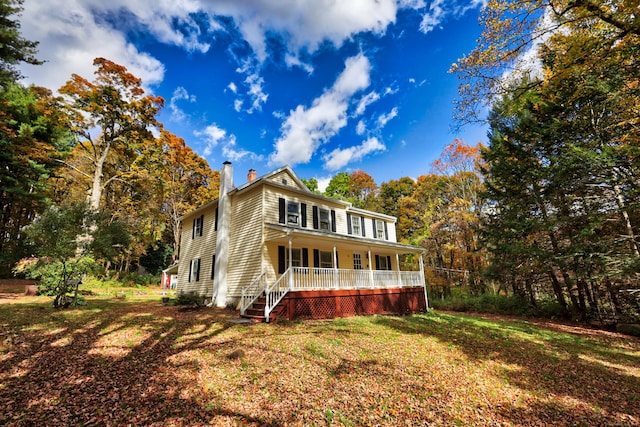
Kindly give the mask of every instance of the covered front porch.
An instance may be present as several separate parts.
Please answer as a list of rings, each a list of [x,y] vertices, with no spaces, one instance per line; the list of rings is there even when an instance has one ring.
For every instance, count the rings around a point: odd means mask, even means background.
[[[427,311],[428,305],[423,269],[422,248],[380,240],[356,238],[338,235],[275,227],[266,244],[267,253],[273,254],[270,265],[278,267],[275,279],[268,269],[242,290],[240,309],[243,316],[261,317],[268,321],[280,316],[290,319],[302,317],[307,318],[339,317],[363,314],[401,314]],[[413,264],[419,269],[412,271],[401,270],[401,257],[404,253],[413,255]]]

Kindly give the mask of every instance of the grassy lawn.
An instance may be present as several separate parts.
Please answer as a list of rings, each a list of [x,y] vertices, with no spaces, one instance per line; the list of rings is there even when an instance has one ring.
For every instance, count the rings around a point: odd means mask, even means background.
[[[640,339],[553,322],[459,315],[441,312],[405,317],[383,316],[271,324],[235,324],[236,312],[213,309],[186,310],[159,305],[159,295],[131,295],[121,300],[108,295],[87,297],[88,305],[78,309],[54,310],[46,297],[21,297],[0,303],[0,425],[244,425],[248,426],[343,425],[349,426],[384,425],[640,425]]]

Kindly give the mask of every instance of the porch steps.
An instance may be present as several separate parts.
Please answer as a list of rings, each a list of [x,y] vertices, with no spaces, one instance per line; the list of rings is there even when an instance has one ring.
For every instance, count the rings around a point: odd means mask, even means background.
[[[248,308],[245,310],[245,314],[240,316],[249,319],[256,322],[264,322],[265,318],[264,314],[266,303],[266,296],[263,294]],[[270,322],[274,321],[278,318],[281,313],[281,308],[282,302],[278,304],[270,314],[269,319]]]

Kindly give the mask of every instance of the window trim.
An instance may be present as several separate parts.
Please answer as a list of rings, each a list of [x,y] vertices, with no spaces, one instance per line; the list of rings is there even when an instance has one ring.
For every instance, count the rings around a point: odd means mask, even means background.
[[[201,215],[196,217],[193,222],[192,237],[192,239],[203,236],[204,222],[204,214]]]
[[[286,224],[289,225],[301,226],[301,203],[296,201],[286,200]],[[296,208],[296,212],[292,213],[291,209],[289,208],[293,206],[297,207]],[[290,219],[292,215],[295,215],[295,222],[291,221]]]
[[[190,261],[189,275],[188,280],[189,283],[194,282],[198,282],[200,279],[200,273],[201,259],[199,258],[195,258]]]

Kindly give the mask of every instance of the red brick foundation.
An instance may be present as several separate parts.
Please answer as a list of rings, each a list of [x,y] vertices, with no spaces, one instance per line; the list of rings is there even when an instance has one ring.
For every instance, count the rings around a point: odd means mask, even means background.
[[[302,291],[289,292],[280,303],[276,310],[276,318],[285,318],[289,320],[298,319],[323,319],[363,315],[384,314],[411,314],[427,311],[424,288],[418,287],[415,288],[371,289],[350,290]]]

